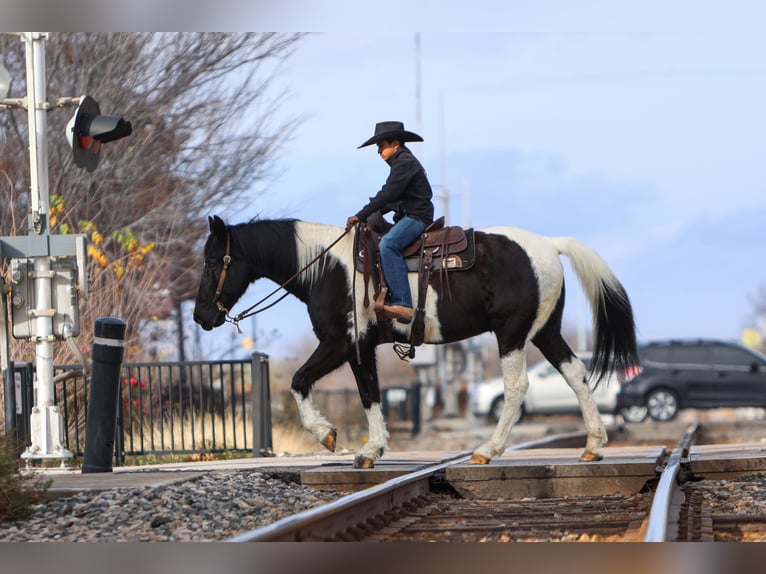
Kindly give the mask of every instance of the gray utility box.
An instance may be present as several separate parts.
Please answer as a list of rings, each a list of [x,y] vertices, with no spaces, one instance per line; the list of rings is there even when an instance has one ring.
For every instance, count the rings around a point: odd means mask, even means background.
[[[11,259],[11,315],[14,339],[27,339],[35,336],[35,320],[37,316],[50,315],[53,319],[53,334],[62,340],[67,334],[64,326],[68,324],[71,328],[71,336],[78,336],[80,328],[78,300],[79,296],[77,284],[78,277],[76,257],[72,256],[51,257],[50,265],[51,291],[51,309],[37,309],[37,290],[35,282],[34,259],[30,258]]]

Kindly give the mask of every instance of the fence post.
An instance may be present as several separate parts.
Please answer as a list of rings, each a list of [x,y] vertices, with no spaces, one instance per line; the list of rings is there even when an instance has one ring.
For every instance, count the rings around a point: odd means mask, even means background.
[[[118,395],[117,404],[116,423],[114,453],[114,464],[119,467],[124,466],[124,457],[125,447],[124,443],[125,439],[124,434],[124,421],[123,417],[124,411],[122,402],[120,399],[120,391],[118,390],[117,395]],[[119,389],[119,380],[118,382],[118,387]]]
[[[273,451],[270,392],[269,356],[261,353],[253,353],[251,358],[252,400],[252,415],[253,437],[252,453],[254,457],[271,455]]]
[[[4,400],[4,410],[5,430],[6,436],[16,435],[16,418],[17,410],[15,384],[14,362],[10,362],[8,366],[3,372]]]
[[[420,381],[415,381],[412,385],[409,393],[412,399],[411,402],[412,429],[411,436],[415,436],[419,434],[421,430],[421,391],[422,385]]]
[[[124,351],[124,341],[127,323],[114,317],[98,318],[95,323],[95,335],[92,350],[92,361],[90,395],[87,409],[85,445],[82,473],[111,472],[114,447],[116,420],[120,389],[120,374]]]

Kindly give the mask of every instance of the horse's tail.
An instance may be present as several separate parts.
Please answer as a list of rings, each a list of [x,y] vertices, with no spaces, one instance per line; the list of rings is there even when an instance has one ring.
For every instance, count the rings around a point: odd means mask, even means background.
[[[594,330],[593,335],[594,345],[592,362],[590,371],[598,380],[610,372],[622,373],[628,368],[639,364],[636,342],[635,322],[632,307],[625,289],[604,260],[591,248],[573,238],[549,238],[557,250],[568,258],[588,299],[593,315]]]

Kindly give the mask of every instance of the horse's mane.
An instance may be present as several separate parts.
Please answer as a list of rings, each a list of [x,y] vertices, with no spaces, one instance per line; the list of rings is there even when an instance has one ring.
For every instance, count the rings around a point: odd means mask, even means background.
[[[278,262],[280,267],[287,270],[291,273],[298,269],[298,258],[294,247],[297,240],[295,225],[297,220],[293,218],[273,219],[260,219],[256,217],[245,223],[231,225],[232,237],[239,242],[249,259],[259,267],[264,266],[272,268],[276,268]]]
[[[262,223],[266,224],[270,223],[291,222],[293,223],[300,220],[293,218],[275,218],[273,219],[261,218],[259,214],[257,214],[250,219],[247,223],[239,225],[244,225],[258,223]]]
[[[236,235],[241,235],[245,238],[258,238],[254,241],[247,241],[246,251],[253,261],[268,265],[273,269],[279,268],[291,274],[304,267],[338,236],[343,229],[324,224],[307,222],[295,218],[261,219],[256,216],[246,223],[231,226]],[[300,282],[310,288],[319,277],[337,263],[336,259],[328,254],[307,269],[300,278]]]

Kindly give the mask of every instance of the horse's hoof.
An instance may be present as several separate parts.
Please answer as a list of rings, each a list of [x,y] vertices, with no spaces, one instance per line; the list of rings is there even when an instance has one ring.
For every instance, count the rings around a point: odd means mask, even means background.
[[[580,462],[592,462],[599,461],[603,459],[603,455],[593,452],[589,451],[585,451],[579,458]]]
[[[331,452],[335,452],[336,446],[337,430],[333,427],[324,438],[320,442],[325,448]]]
[[[473,453],[470,460],[467,462],[470,464],[488,464],[491,460],[486,456],[475,453]]]
[[[353,468],[358,469],[369,469],[374,467],[374,461],[371,459],[361,455],[354,458]]]

